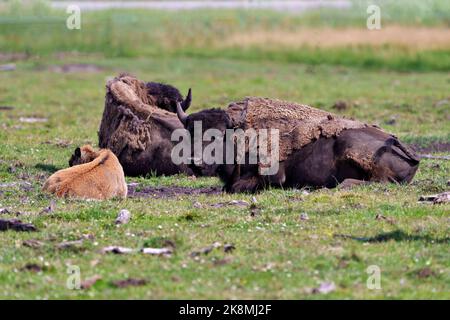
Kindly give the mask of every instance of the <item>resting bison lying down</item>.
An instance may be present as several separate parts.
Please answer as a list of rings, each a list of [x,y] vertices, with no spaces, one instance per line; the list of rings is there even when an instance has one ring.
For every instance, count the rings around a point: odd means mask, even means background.
[[[406,147],[394,136],[384,132],[378,128],[355,121],[337,117],[324,111],[307,106],[276,100],[257,98],[246,98],[248,99],[230,105],[227,110],[211,109],[187,115],[179,103],[177,113],[179,118],[194,140],[194,123],[198,121],[202,123],[202,132],[212,128],[218,130],[225,136],[230,133],[225,129],[250,128],[259,129],[273,127],[280,130],[280,160],[277,172],[271,175],[261,175],[261,164],[236,164],[190,164],[191,168],[198,172],[213,167],[225,185],[224,189],[228,192],[255,192],[269,186],[297,188],[307,186],[332,188],[342,183],[346,185],[371,181],[382,182],[407,183],[411,181],[418,167],[419,160],[415,154]],[[204,147],[210,143],[203,142]]]
[[[99,151],[95,151],[91,146],[85,146],[76,149],[69,162],[71,167],[58,171],[48,178],[43,187],[43,190],[54,194],[59,197],[66,197],[103,200],[117,197],[122,198],[126,198],[127,194],[127,184],[126,184],[123,170],[116,156],[109,150],[103,149]]]
[[[180,103],[183,110],[187,109],[191,102],[191,90],[184,99],[178,90],[170,85],[151,82],[147,83],[139,80],[129,75],[123,74],[107,82],[106,89],[105,106],[98,134],[99,142],[99,147],[111,150],[117,157],[126,175],[131,176],[145,176],[150,174],[169,175],[185,173],[191,176],[192,172],[185,164],[175,165],[171,160],[171,152],[173,144],[170,138],[173,131],[178,128],[183,128],[176,115],[176,102]]]

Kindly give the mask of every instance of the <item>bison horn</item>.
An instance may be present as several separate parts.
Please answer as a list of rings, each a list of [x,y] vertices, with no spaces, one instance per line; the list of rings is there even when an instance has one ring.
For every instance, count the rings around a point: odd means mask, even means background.
[[[182,103],[182,109],[185,111],[190,107],[192,100],[191,88],[189,88],[189,90],[185,100]]]
[[[180,103],[181,102],[177,102],[177,115],[179,119],[184,126],[186,125],[186,121],[188,116],[187,115],[184,111]]]

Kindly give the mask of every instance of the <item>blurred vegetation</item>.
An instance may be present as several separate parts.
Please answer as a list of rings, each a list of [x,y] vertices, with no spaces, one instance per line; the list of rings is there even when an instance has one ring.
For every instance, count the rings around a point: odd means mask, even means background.
[[[366,29],[367,1],[355,1],[352,10],[341,10],[323,9],[301,13],[284,13],[268,11],[219,10],[180,11],[176,12],[141,10],[112,10],[82,13],[82,30],[67,30],[65,22],[68,14],[63,11],[53,10],[47,6],[45,1],[34,1],[27,4],[14,0],[6,3],[0,11],[0,52],[25,52],[31,55],[47,55],[57,52],[74,51],[88,53],[101,53],[108,57],[179,56],[204,57],[222,57],[258,61],[298,62],[312,64],[333,64],[372,68],[384,68],[398,70],[433,70],[446,71],[450,70],[450,47],[415,50],[392,44],[388,44],[375,48],[368,45],[359,45],[330,48],[307,46],[302,47],[252,46],[237,45],[222,49],[221,42],[231,35],[255,32],[259,33],[279,31],[286,32],[294,32],[307,28],[332,27],[341,28],[348,27]],[[450,21],[450,1],[428,0],[426,1],[374,1],[381,6],[382,26],[398,25],[448,28]]]

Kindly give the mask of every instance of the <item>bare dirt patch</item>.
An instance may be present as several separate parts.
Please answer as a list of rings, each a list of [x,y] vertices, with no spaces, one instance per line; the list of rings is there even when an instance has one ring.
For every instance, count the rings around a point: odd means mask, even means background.
[[[26,271],[36,273],[38,273],[43,271],[47,268],[34,263],[29,263],[20,269],[20,270],[24,272]]]
[[[97,73],[103,71],[103,70],[104,69],[99,66],[92,64],[66,64],[62,65],[53,65],[48,67],[48,70],[55,73]]]
[[[205,194],[206,195],[218,195],[222,194],[222,188],[220,187],[193,188],[187,187],[180,187],[176,186],[170,187],[142,187],[131,185],[129,185],[128,190],[128,198],[153,198],[157,199],[166,198],[172,198],[180,196],[197,196]]]
[[[8,53],[0,52],[0,62],[12,62],[21,60],[25,60],[29,58],[29,55],[25,53]]]
[[[25,232],[33,231],[37,231],[37,229],[34,225],[26,223],[23,223],[22,221],[15,219],[9,220],[11,219],[0,219],[0,231],[5,231],[9,230]]]
[[[114,287],[119,288],[125,288],[130,287],[143,286],[147,284],[149,282],[145,279],[141,279],[129,278],[128,279],[122,280],[113,281],[112,284]]]
[[[56,147],[67,148],[71,146],[72,146],[73,142],[72,140],[66,140],[58,138],[55,139],[51,140],[48,140],[43,143],[45,144],[58,146]]]
[[[426,153],[424,154],[433,153],[450,152],[450,142],[441,142],[437,141],[429,144],[424,145],[418,144],[410,144],[411,147],[419,153]]]
[[[415,271],[414,273],[418,278],[422,279],[426,278],[433,277],[437,276],[436,272],[430,268],[428,267],[426,267]]]

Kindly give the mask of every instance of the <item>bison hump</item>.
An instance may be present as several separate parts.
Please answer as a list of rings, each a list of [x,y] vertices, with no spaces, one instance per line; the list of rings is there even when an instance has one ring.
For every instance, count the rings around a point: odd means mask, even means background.
[[[320,138],[330,138],[339,135],[343,130],[361,128],[368,126],[361,122],[340,117],[326,111],[322,110],[306,105],[275,99],[255,97],[248,97],[241,101],[230,104],[227,111],[235,126],[245,129],[251,128],[256,130],[265,129],[269,130],[274,129],[279,130],[279,161],[284,161],[291,153]],[[269,154],[271,145],[269,140],[268,150]]]

